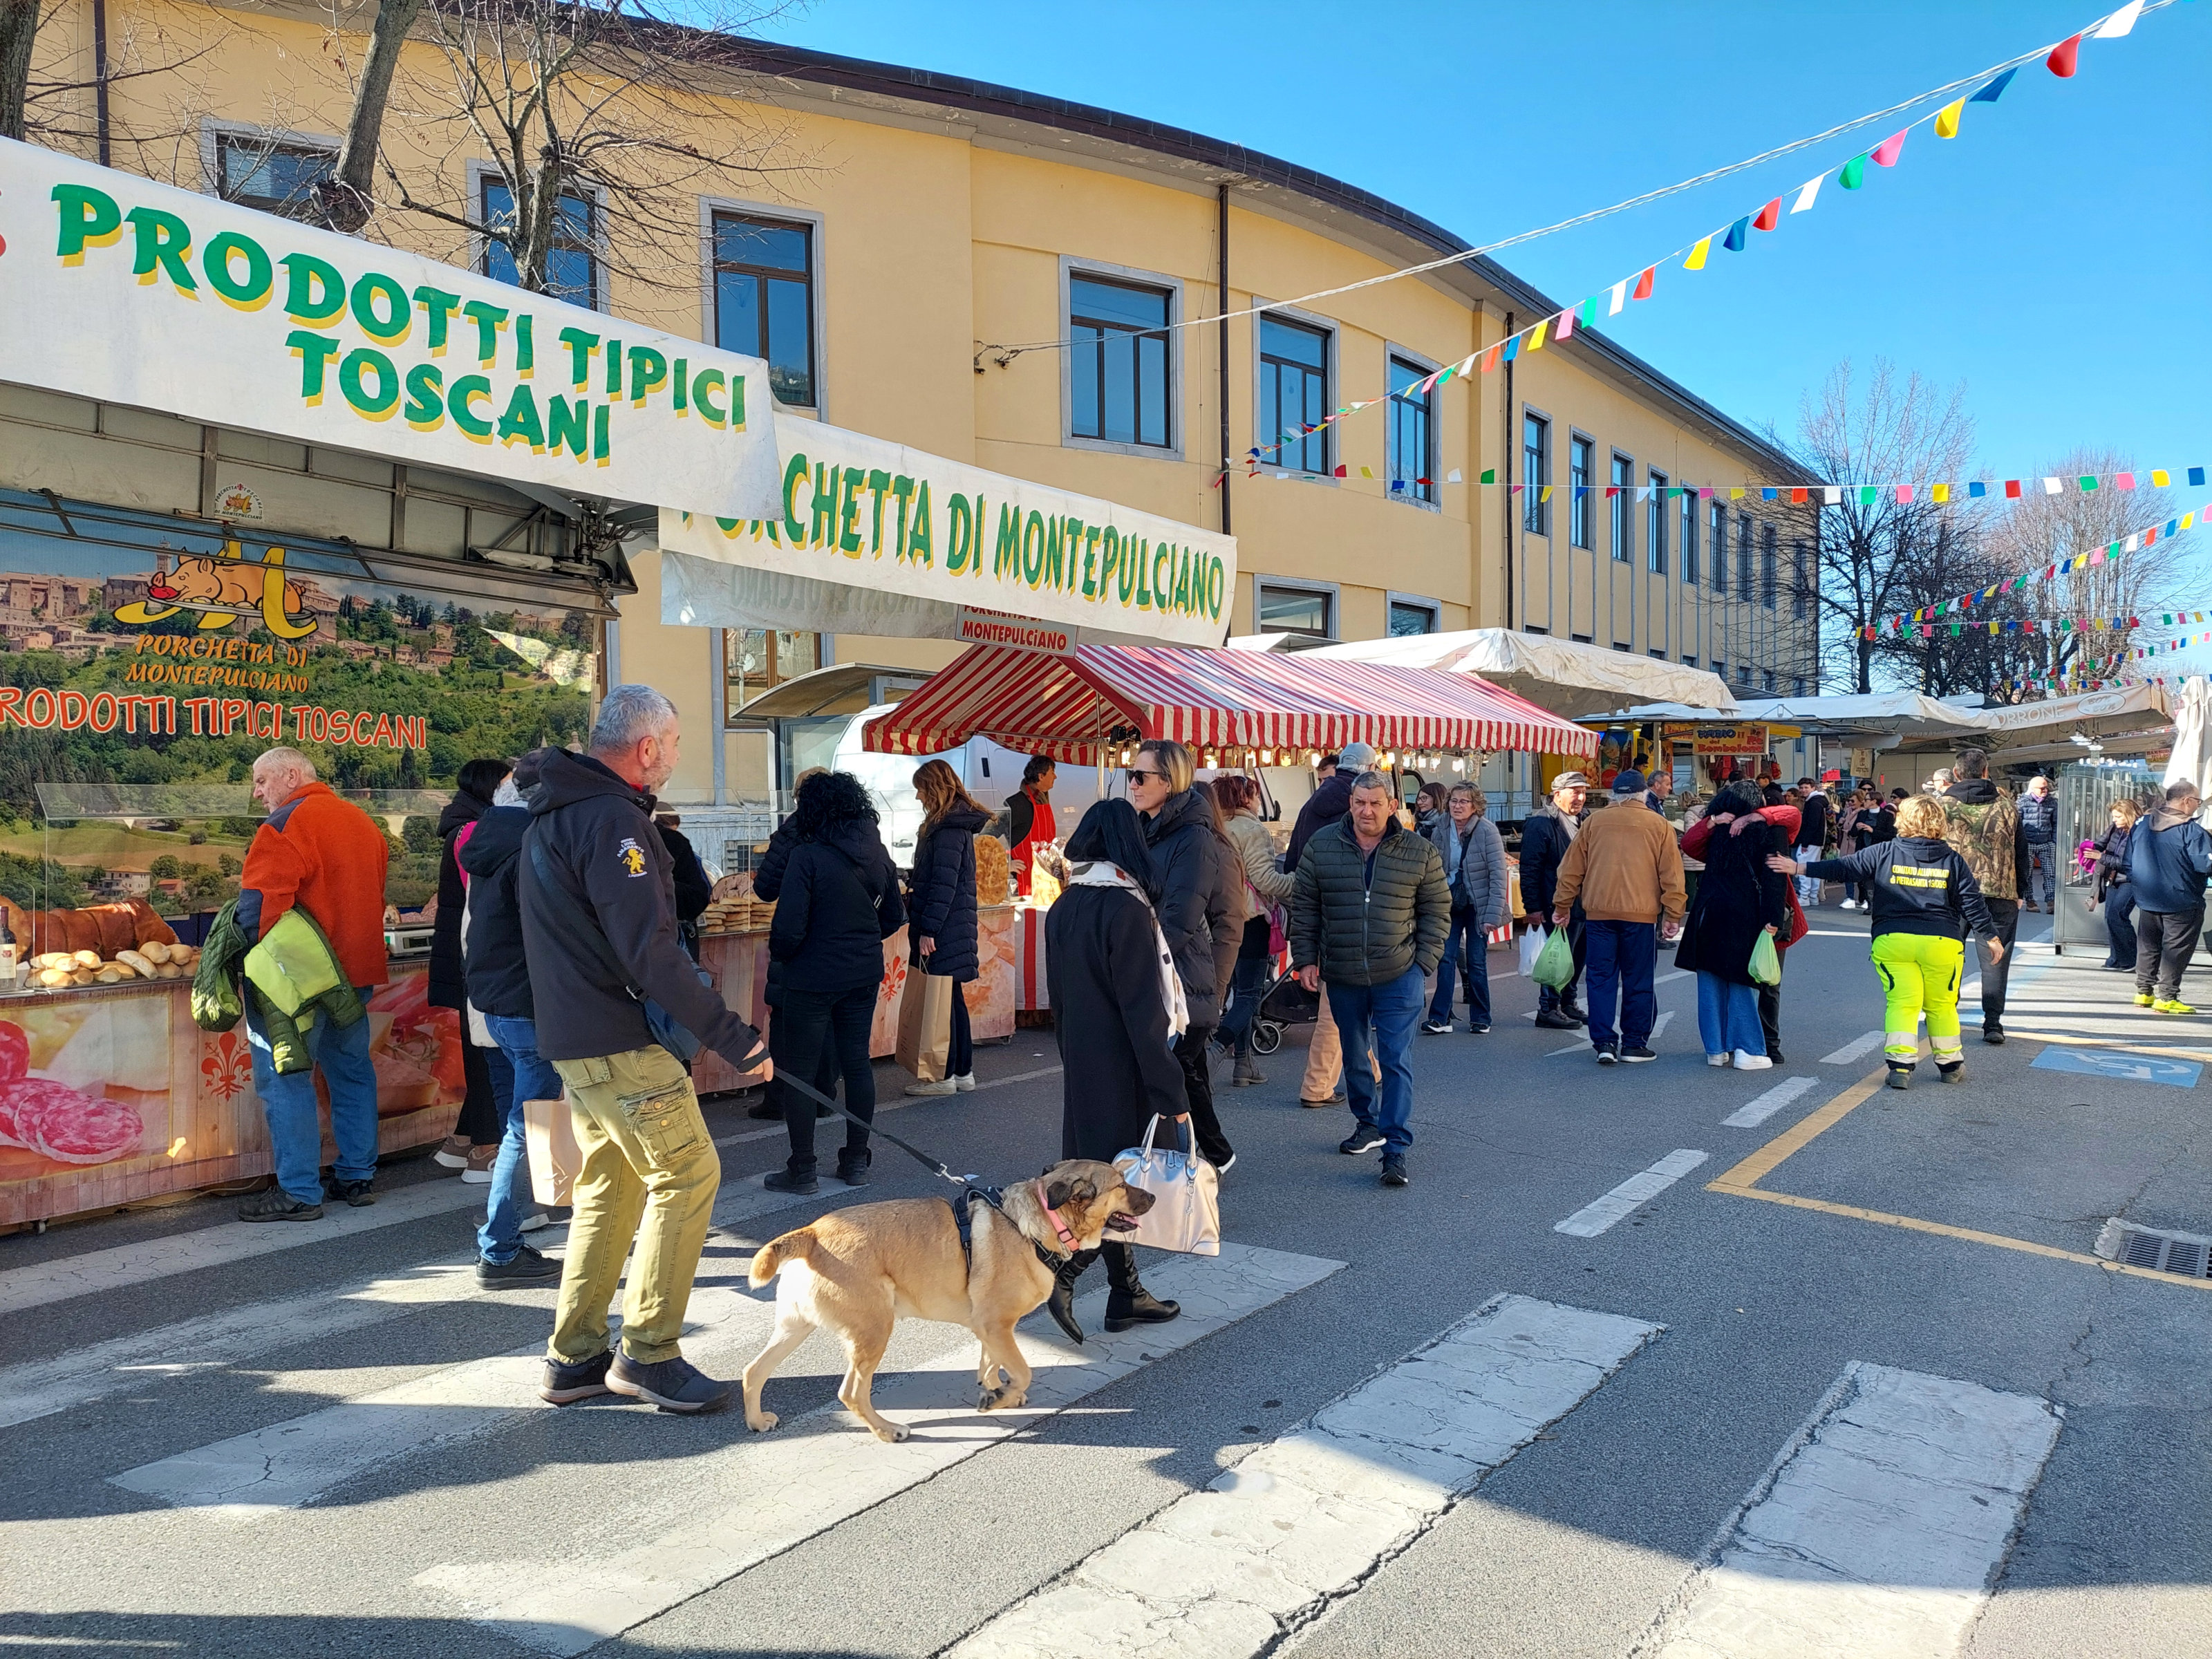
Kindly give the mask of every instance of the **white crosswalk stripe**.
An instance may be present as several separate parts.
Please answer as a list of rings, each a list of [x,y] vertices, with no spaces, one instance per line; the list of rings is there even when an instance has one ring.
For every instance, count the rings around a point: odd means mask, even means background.
[[[1881,1047],[1885,1040],[1885,1031],[1877,1030],[1866,1033],[1822,1057],[1822,1064],[1838,1065],[1851,1064],[1865,1057]]]
[[[1678,1181],[1681,1176],[1705,1162],[1709,1155],[1702,1151],[1680,1148],[1556,1224],[1553,1231],[1575,1237],[1591,1237],[1598,1236]]]
[[[1941,1659],[1955,1652],[1980,1610],[2058,1435],[2061,1421],[2047,1401],[1957,1380],[1855,1362],[1723,1528],[1699,1565],[1633,1650],[1635,1659],[1792,1659],[1803,1655],[1848,1655],[1856,1659]]]
[[[1759,1125],[1807,1091],[1819,1085],[1820,1079],[1802,1076],[1787,1079],[1761,1093],[1722,1121],[1723,1127],[1752,1127]]]
[[[921,1368],[877,1380],[873,1402],[884,1415],[920,1431],[898,1444],[879,1443],[835,1405],[786,1422],[768,1436],[739,1441],[690,1460],[690,1474],[700,1485],[738,1495],[728,1508],[684,1520],[659,1535],[611,1557],[454,1564],[418,1575],[416,1585],[449,1594],[478,1621],[545,1654],[571,1656],[632,1627],[925,1480],[1131,1373],[1339,1270],[1338,1261],[1224,1243],[1218,1258],[1175,1256],[1146,1273],[1153,1290],[1183,1304],[1178,1320],[1119,1334],[1095,1334],[1079,1352],[1054,1337],[1022,1334],[1023,1350],[1038,1369],[1024,1408],[984,1414],[973,1409],[976,1347],[966,1335]],[[1098,1318],[1103,1297],[1095,1294],[1078,1304],[1087,1328]]]
[[[1008,1609],[951,1649],[947,1659],[1061,1659],[1076,1651],[1095,1659],[1227,1659],[1265,1651],[1433,1524],[1451,1505],[1604,1382],[1662,1328],[1640,1321],[1506,1295],[1322,1408],[1308,1421],[1082,1562],[1067,1578]]]

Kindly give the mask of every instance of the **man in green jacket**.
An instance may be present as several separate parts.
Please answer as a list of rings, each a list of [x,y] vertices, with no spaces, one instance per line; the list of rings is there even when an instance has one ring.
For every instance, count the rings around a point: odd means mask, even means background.
[[[1413,1092],[1410,1050],[1424,1000],[1425,977],[1441,960],[1450,927],[1450,894],[1436,846],[1399,825],[1389,778],[1370,770],[1355,779],[1346,819],[1312,836],[1297,865],[1289,930],[1293,966],[1309,992],[1326,983],[1330,1008],[1351,1060],[1343,1070],[1356,1129],[1340,1146],[1349,1156],[1382,1148],[1382,1183],[1405,1187]],[[1367,1056],[1370,1049],[1382,1071],[1380,1101]]]

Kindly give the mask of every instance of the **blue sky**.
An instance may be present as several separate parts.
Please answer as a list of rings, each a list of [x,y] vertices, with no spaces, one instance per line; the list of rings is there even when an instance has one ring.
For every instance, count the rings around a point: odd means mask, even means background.
[[[1105,7],[818,0],[764,32],[793,43],[962,74],[1142,114],[1260,149],[1380,192],[1479,244],[1689,176],[1882,106],[2072,33],[2109,0],[1838,4],[1601,0],[1575,4],[1220,5],[1127,0]],[[2086,43],[2073,81],[2026,67],[1996,106],[1973,106],[1957,140],[1917,130],[1899,165],[1849,196],[1826,185],[1818,207],[1697,276],[1663,275],[1656,296],[1609,325],[1622,343],[1744,421],[1793,429],[1801,397],[1838,359],[1886,357],[1942,383],[1964,382],[1987,467],[2021,473],[2079,443],[2116,444],[2151,466],[2212,461],[2204,378],[2212,369],[2206,271],[2212,245],[2211,0],[2187,0],[2144,17],[2127,40]],[[1697,191],[1510,250],[1500,258],[1563,303],[1578,298],[1886,137],[1887,126],[1793,155]]]

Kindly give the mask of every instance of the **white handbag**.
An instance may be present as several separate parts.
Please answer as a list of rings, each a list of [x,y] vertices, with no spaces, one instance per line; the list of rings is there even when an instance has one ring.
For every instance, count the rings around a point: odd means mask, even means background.
[[[1148,1124],[1142,1146],[1122,1152],[1113,1162],[1128,1185],[1142,1188],[1156,1200],[1152,1207],[1140,1217],[1135,1232],[1109,1235],[1116,1241],[1203,1255],[1218,1255],[1220,1249],[1218,1173],[1211,1164],[1188,1152],[1157,1149],[1153,1143],[1161,1118],[1157,1113]]]
[[[1521,937],[1518,950],[1519,971],[1522,976],[1530,975],[1547,936],[1547,930],[1542,924],[1532,922]]]

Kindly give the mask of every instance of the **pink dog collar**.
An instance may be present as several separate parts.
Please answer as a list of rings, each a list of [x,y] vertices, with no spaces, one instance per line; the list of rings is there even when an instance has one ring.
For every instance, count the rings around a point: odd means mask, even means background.
[[[1076,1243],[1076,1237],[1048,1200],[1041,1181],[1033,1182],[1033,1193],[1044,1215],[1053,1224],[1062,1244],[1073,1250]]]

